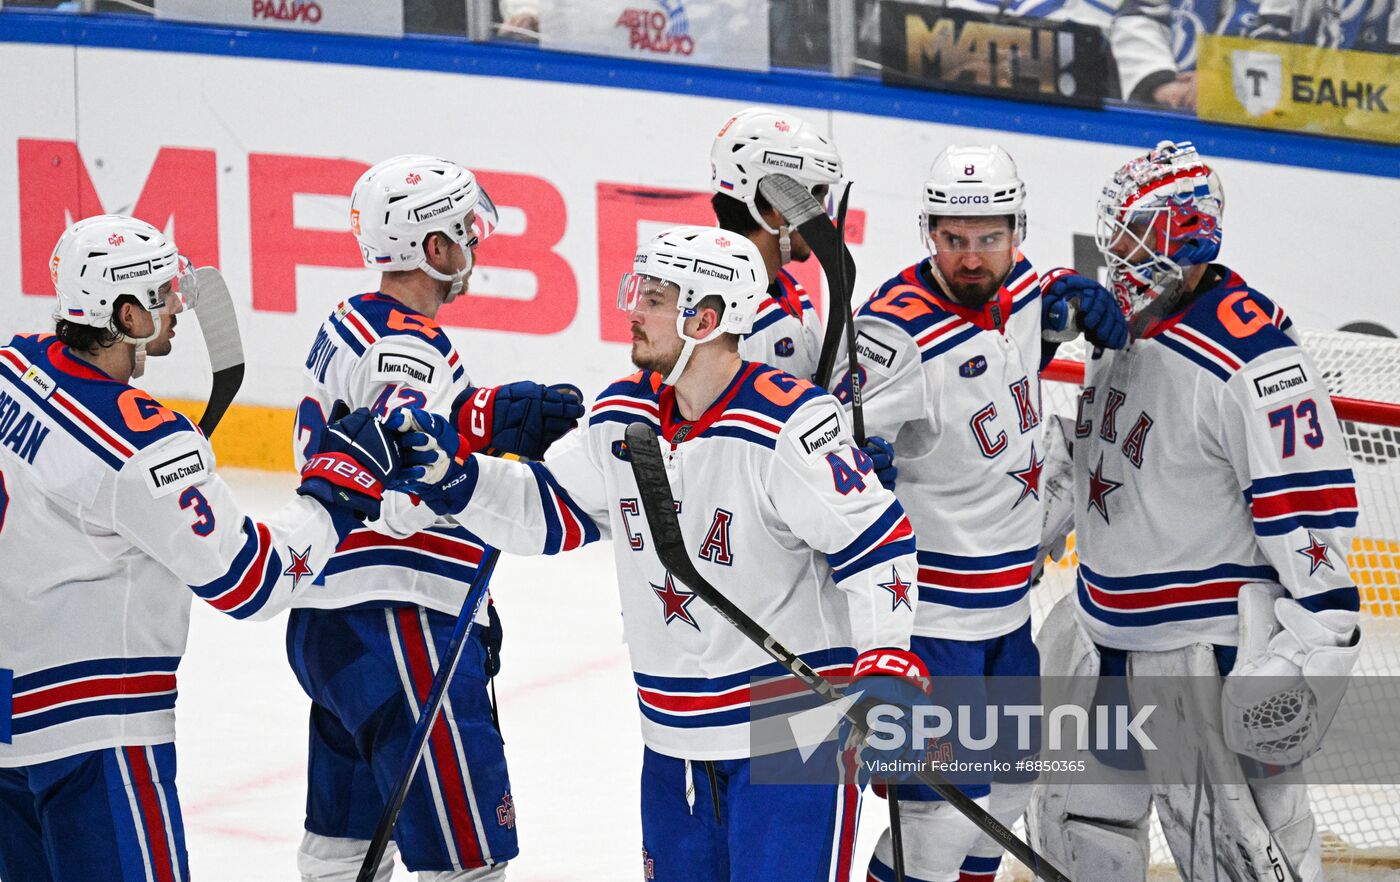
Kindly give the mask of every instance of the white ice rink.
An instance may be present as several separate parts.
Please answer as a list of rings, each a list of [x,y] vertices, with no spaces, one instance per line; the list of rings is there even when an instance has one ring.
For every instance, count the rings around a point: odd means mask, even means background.
[[[601,543],[555,558],[503,557],[491,584],[504,627],[503,667],[496,684],[517,815],[521,854],[507,875],[512,882],[609,882],[640,879],[641,842],[638,809],[638,780],[642,751],[634,689],[623,643],[610,545]],[[186,824],[192,876],[200,882],[296,881],[295,854],[302,830],[309,702],[289,671],[284,648],[285,617],[269,623],[238,623],[195,601],[187,653],[180,669],[178,724],[179,786]],[[269,514],[289,498],[295,485],[294,474],[221,469],[241,499],[256,514]],[[884,827],[885,803],[869,801],[852,876],[861,880],[875,838]],[[412,878],[401,867],[395,879]]]

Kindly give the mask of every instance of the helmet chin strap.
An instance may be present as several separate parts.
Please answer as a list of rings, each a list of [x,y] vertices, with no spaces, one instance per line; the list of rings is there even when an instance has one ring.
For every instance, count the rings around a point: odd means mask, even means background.
[[[461,293],[465,289],[466,281],[474,266],[474,254],[471,248],[463,246],[465,261],[463,269],[453,273],[444,273],[432,267],[425,253],[419,267],[424,273],[435,280],[450,283],[447,299],[449,301]]]
[[[685,333],[684,324],[688,316],[685,310],[681,310],[677,317],[676,324],[677,333],[684,342],[682,349],[675,364],[662,380],[664,384],[674,386],[693,355],[697,346],[714,340],[721,336],[718,328],[707,337],[703,339],[694,338]]]
[[[786,265],[791,259],[791,226],[784,225],[779,230],[780,265]]]

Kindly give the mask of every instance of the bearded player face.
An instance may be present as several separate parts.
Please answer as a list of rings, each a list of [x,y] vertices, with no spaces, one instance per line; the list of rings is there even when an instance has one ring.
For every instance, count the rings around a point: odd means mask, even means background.
[[[975,308],[983,305],[996,295],[1014,263],[1016,248],[1014,227],[1011,217],[938,217],[930,230],[930,237],[936,252],[934,258],[938,270],[954,298],[963,305]]]

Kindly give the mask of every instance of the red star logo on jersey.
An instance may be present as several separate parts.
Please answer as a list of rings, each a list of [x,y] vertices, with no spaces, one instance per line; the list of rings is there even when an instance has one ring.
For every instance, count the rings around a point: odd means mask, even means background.
[[[912,610],[912,606],[909,594],[912,584],[903,582],[896,569],[892,568],[892,580],[886,583],[882,583],[878,586],[892,593],[892,612],[898,608],[901,604]]]
[[[309,545],[299,553],[289,547],[288,551],[292,561],[288,568],[282,574],[293,577],[293,591],[299,586],[301,578],[313,576],[315,571],[309,566],[310,547]]]
[[[1098,464],[1089,477],[1089,508],[1097,509],[1106,522],[1110,523],[1106,503],[1107,496],[1122,486],[1122,482],[1117,482],[1104,478],[1102,474],[1103,454],[1101,453]]]
[[[699,625],[688,611],[687,607],[690,602],[694,600],[694,594],[676,589],[672,576],[668,571],[665,577],[664,586],[651,585],[652,589],[663,604],[663,611],[665,624],[669,625],[672,620],[678,619],[693,627],[698,631]]]
[[[1039,487],[1044,461],[1044,457],[1037,459],[1035,447],[1033,442],[1028,465],[1025,469],[1008,471],[1008,475],[1022,484],[1020,494],[1013,506],[1013,510],[1029,496],[1033,496],[1039,502]]]
[[[1308,558],[1310,563],[1310,576],[1316,573],[1320,567],[1325,566],[1330,569],[1336,569],[1328,558],[1330,548],[1320,541],[1309,531],[1308,535],[1309,541],[1308,546],[1296,550],[1296,552]]]

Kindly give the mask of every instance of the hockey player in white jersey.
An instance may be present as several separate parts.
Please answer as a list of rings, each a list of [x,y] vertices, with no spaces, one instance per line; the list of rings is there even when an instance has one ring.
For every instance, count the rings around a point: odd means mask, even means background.
[[[312,702],[307,811],[299,867],[307,882],[354,880],[373,834],[381,808],[397,780],[415,720],[482,553],[480,540],[401,493],[389,493],[379,522],[348,535],[321,575],[338,593],[318,609],[299,609],[288,621],[289,658]],[[320,326],[305,360],[307,393],[298,411],[297,447],[318,437],[325,415],[338,400],[383,415],[405,404],[458,414],[473,450],[499,449],[538,458],[553,439],[572,428],[583,411],[581,396],[573,387],[548,388],[532,382],[473,387],[458,352],[435,318],[440,308],[465,290],[477,247],[497,221],[496,208],[470,171],[444,159],[406,154],[383,161],[362,174],[351,195],[351,226],[367,267],[382,271],[379,291],[348,297]],[[499,665],[501,624],[489,606],[448,690],[444,708],[396,825],[395,842],[405,866],[430,880],[502,879],[506,863],[518,853],[514,804],[487,684]],[[385,850],[380,878],[392,874],[393,850]]]
[[[797,116],[756,106],[739,112],[725,123],[711,146],[712,204],[718,226],[746,237],[758,247],[770,285],[759,305],[752,328],[740,342],[740,355],[745,359],[768,364],[805,379],[814,379],[823,341],[824,327],[806,291],[784,267],[790,261],[804,262],[813,256],[809,245],[758,192],[758,182],[767,174],[785,174],[810,189],[817,200],[826,201],[842,180],[842,163],[834,145]],[[871,458],[880,482],[892,490],[897,472],[891,445],[881,437],[868,437],[862,447]]]
[[[780,681],[783,669],[664,570],[656,556],[624,439],[625,427],[641,421],[661,433],[681,525],[702,573],[820,673],[856,676],[855,687],[874,695],[908,695],[923,668],[906,648],[913,617],[913,537],[900,502],[874,479],[868,458],[852,444],[845,416],[830,395],[778,369],[742,360],[737,349],[767,291],[761,254],[751,242],[719,228],[689,227],[669,230],[641,247],[618,295],[632,327],[632,361],[642,370],[608,387],[594,402],[587,425],[558,443],[542,463],[526,464],[459,454],[439,487],[418,487],[425,501],[509,552],[532,554],[562,552],[609,535],[613,538],[626,637],[634,669],[645,749],[641,782],[644,878],[690,882],[847,880],[859,793],[853,785],[766,785],[751,779],[750,688],[755,677]],[[415,423],[430,429],[405,436],[409,447],[428,447],[430,434],[450,452],[456,433],[442,418],[412,412]],[[449,462],[440,451],[429,451],[439,472]],[[405,411],[390,420],[408,423]]]
[[[721,128],[711,146],[711,202],[718,226],[750,239],[761,253],[768,282],[767,296],[760,301],[753,326],[740,343],[740,355],[748,360],[769,364],[805,380],[814,378],[823,338],[823,325],[807,292],[784,267],[789,261],[806,262],[813,254],[805,240],[758,191],[758,183],[766,174],[785,174],[812,191],[819,201],[825,201],[842,180],[842,162],[834,144],[797,116],[771,109],[755,107],[735,113]]]
[[[1296,342],[1282,310],[1215,259],[1220,249],[1223,197],[1219,181],[1191,144],[1166,142],[1121,167],[1102,191],[1097,239],[1135,338],[1128,348],[1089,361],[1072,433],[1078,570],[1077,591],[1052,612],[1040,635],[1047,674],[1084,676],[1090,701],[1094,676],[1137,678],[1152,674],[1196,677],[1213,684],[1207,717],[1220,721],[1192,729],[1210,781],[1226,780],[1217,770],[1291,766],[1318,748],[1359,651],[1358,594],[1345,561],[1358,512],[1353,473],[1327,389],[1312,359]],[[1154,780],[1157,812],[1185,879],[1321,879],[1318,834],[1297,775],[1253,775],[1228,799],[1188,783],[1164,787],[1152,751],[1142,751]],[[1146,829],[1155,791],[1146,783],[1110,785],[1057,780],[1038,789],[1031,816],[1047,856],[1077,879],[1143,880],[1147,871]]]
[[[855,335],[867,431],[892,439],[900,467],[896,492],[913,522],[918,542],[918,604],[912,648],[937,677],[1035,677],[1040,666],[1030,632],[1028,592],[1041,531],[1040,476],[1045,456],[1041,425],[1039,371],[1054,351],[1042,332],[1063,329],[1072,297],[1088,340],[1096,346],[1119,347],[1126,341],[1126,325],[1107,291],[1068,270],[1057,270],[1042,282],[1022,253],[1025,189],[1011,157],[998,146],[949,147],[936,158],[923,188],[921,224],[929,256],[887,281],[856,311]],[[988,881],[995,876],[1002,850],[926,786],[898,786],[906,877],[911,882]],[[966,782],[965,791],[976,799],[990,794],[989,810],[1009,827],[1024,811],[1032,776]],[[894,880],[891,832],[885,832],[871,858],[869,877],[884,882]],[[849,373],[838,387],[838,398],[849,399]]]
[[[175,776],[176,671],[185,647],[192,593],[235,619],[263,619],[328,589],[312,585],[339,539],[358,523],[351,509],[373,516],[398,451],[379,423],[362,411],[332,424],[310,449],[298,496],[266,521],[247,516],[215,469],[210,443],[191,422],[130,383],[141,351],[156,357],[171,352],[178,312],[195,301],[194,278],[172,242],[149,223],[105,214],[79,221],[60,237],[50,263],[58,300],[56,334],[19,335],[0,349],[0,671],[0,879],[58,882],[190,879]]]

